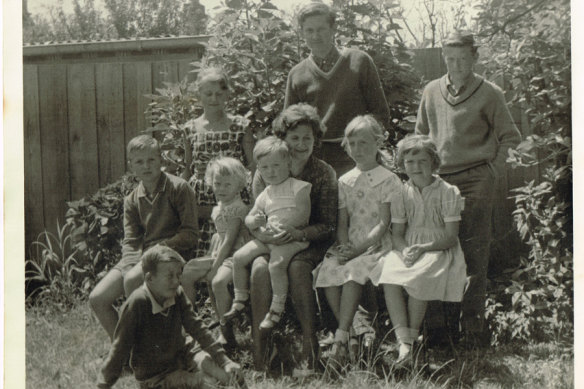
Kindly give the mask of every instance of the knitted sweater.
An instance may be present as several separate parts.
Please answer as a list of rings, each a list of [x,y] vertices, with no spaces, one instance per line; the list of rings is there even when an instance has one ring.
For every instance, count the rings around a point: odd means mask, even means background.
[[[325,73],[317,66],[311,57],[305,59],[292,68],[288,76],[284,107],[302,102],[307,103],[317,108],[319,116],[327,129],[323,139],[330,140],[341,138],[348,123],[356,116],[369,113],[375,115],[387,128],[390,118],[389,109],[376,68],[370,56],[363,51],[345,48],[340,52],[340,56],[331,70]]]
[[[475,74],[473,79],[460,95],[452,97],[447,88],[447,74],[439,79],[431,81],[424,90],[419,108],[415,131],[419,134],[429,135],[436,144],[442,161],[439,173],[444,174],[456,173],[485,163],[489,164],[494,173],[498,175],[503,173],[508,149],[515,146],[520,142],[521,136],[513,121],[501,89],[494,84]]]
[[[175,303],[164,312],[153,314],[153,305],[145,284],[133,292],[123,306],[109,354],[98,379],[98,388],[109,388],[116,382],[120,375],[124,364],[130,357],[130,364],[137,380],[145,380],[163,372],[168,369],[172,370],[175,366],[177,357],[185,345],[185,338],[182,332],[183,328],[190,335],[211,355],[218,365],[223,366],[229,361],[219,343],[214,340],[211,333],[196,315],[191,304],[180,287],[175,298]]]

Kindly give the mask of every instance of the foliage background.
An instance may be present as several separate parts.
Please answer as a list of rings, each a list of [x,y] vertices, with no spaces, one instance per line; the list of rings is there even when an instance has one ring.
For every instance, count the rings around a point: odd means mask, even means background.
[[[518,169],[538,165],[542,177],[514,190],[516,208],[514,215],[517,229],[527,248],[525,257],[520,259],[520,264],[493,281],[487,311],[494,342],[541,340],[571,341],[573,337],[573,238],[572,207],[571,74],[570,4],[568,0],[533,1],[529,0],[479,0],[474,11],[477,15],[470,27],[476,32],[486,53],[483,64],[489,77],[502,78],[512,103],[521,107],[528,115],[533,131],[509,157],[510,165]],[[293,21],[269,2],[233,0],[209,22],[207,31],[213,35],[206,56],[194,68],[216,65],[222,66],[229,74],[233,83],[233,95],[228,110],[246,117],[257,136],[262,136],[282,106],[286,77],[290,68],[307,54]],[[66,225],[59,228],[59,235],[42,235],[31,252],[27,268],[28,302],[47,304],[52,299],[60,309],[67,309],[83,298],[96,282],[118,259],[121,237],[121,200],[136,183],[128,176],[85,199],[71,202]],[[392,122],[388,124],[389,148],[411,129],[421,81],[409,64],[411,59],[402,37],[404,32],[395,21],[401,16],[397,1],[373,1],[355,0],[341,10],[337,39],[341,45],[360,47],[369,53],[377,64],[392,111]],[[178,84],[168,85],[151,96],[153,101],[148,112],[155,132],[162,137],[167,170],[176,172],[184,168],[183,134],[189,129],[191,119],[201,112],[191,86],[186,80]],[[119,11],[120,20],[115,25],[115,34],[144,34],[177,29],[177,15],[150,13],[157,17],[146,22],[130,19],[141,10],[155,9],[157,5],[149,0],[121,2],[110,0],[110,7]],[[111,20],[105,21],[95,9],[92,0],[79,0],[73,19],[55,16],[69,35],[92,30],[84,27],[89,23],[99,27],[89,39],[114,33]],[[184,7],[194,7],[195,1],[168,0]],[[108,29],[98,29],[108,24]]]

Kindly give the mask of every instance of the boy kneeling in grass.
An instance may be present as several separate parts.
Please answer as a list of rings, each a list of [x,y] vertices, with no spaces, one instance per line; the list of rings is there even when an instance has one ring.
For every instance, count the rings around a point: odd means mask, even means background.
[[[123,305],[119,321],[116,327],[112,346],[98,379],[98,388],[109,388],[116,382],[128,360],[141,389],[164,388],[207,388],[216,386],[218,382],[223,384],[238,383],[245,386],[239,365],[228,358],[224,351],[201,320],[197,318],[189,299],[185,295],[179,283],[185,261],[176,251],[166,246],[156,245],[145,252],[141,258],[145,281],[143,285],[134,291]],[[187,340],[183,334],[183,328],[205,351],[195,348],[192,340]]]

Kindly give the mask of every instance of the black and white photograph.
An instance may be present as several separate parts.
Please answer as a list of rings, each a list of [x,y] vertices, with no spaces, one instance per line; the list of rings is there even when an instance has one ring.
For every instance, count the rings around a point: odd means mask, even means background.
[[[18,309],[5,308],[4,376],[21,379],[4,387],[177,389],[184,388],[573,388],[578,386],[575,332],[578,315],[574,262],[574,164],[572,121],[582,122],[579,112],[572,112],[573,84],[583,81],[576,70],[583,54],[571,44],[577,21],[570,0],[23,0],[9,16],[18,19],[18,56],[4,48],[4,229],[5,249],[4,300]],[[18,77],[10,76],[7,57],[17,57]],[[9,128],[6,116],[19,117]],[[23,369],[16,368],[22,347]],[[4,41],[9,37],[4,13]]]

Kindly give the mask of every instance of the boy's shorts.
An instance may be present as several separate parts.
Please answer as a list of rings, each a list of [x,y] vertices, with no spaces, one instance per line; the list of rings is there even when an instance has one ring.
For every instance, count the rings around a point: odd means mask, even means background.
[[[140,389],[160,389],[183,388],[196,388],[201,387],[204,381],[208,382],[213,379],[201,370],[201,363],[206,357],[211,358],[207,352],[201,350],[200,346],[194,346],[194,343],[189,336],[187,342],[174,363],[174,366],[146,380],[138,381]]]

